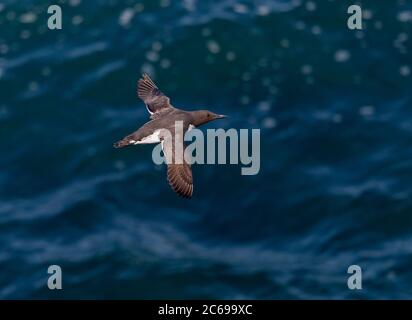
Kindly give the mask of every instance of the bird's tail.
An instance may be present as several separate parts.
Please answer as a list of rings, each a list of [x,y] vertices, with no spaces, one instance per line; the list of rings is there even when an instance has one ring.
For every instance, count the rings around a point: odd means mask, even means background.
[[[123,139],[113,144],[114,148],[122,148],[127,146],[131,144],[133,144],[132,140],[126,137],[126,138]]]

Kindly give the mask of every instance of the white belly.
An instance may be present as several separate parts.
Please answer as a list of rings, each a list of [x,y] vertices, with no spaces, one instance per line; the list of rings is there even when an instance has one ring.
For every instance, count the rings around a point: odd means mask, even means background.
[[[141,139],[140,141],[135,141],[134,144],[147,144],[160,143],[160,138],[159,136],[160,130],[157,130],[150,135]]]
[[[132,143],[136,145],[139,144],[150,144],[159,143],[161,142],[160,137],[160,130],[157,130],[150,135],[141,139],[140,141],[133,141]],[[193,130],[192,129],[196,127],[190,124],[187,131]]]

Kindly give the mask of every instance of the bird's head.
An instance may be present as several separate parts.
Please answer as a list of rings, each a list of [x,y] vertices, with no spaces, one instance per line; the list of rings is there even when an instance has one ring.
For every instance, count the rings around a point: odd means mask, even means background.
[[[194,125],[197,126],[207,123],[211,121],[219,119],[226,118],[226,116],[224,115],[217,114],[207,110],[200,110],[192,112],[194,113]]]

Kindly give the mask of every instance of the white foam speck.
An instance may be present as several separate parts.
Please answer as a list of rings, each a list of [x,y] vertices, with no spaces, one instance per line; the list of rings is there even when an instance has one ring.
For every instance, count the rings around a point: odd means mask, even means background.
[[[28,30],[23,30],[22,32],[21,30],[20,37],[22,39],[26,39],[30,38],[31,34],[32,33]]]
[[[163,8],[171,6],[170,5],[170,0],[160,0],[160,7],[164,7]]]
[[[308,75],[312,73],[313,69],[314,68],[310,65],[303,65],[301,69],[301,70],[304,75]]]
[[[396,40],[400,42],[404,42],[404,41],[408,40],[408,34],[406,33],[402,33],[398,34],[398,35]]]
[[[290,46],[290,41],[287,39],[283,39],[280,41],[280,45],[284,48],[289,48]]]
[[[349,60],[351,55],[349,51],[341,49],[341,50],[336,51],[334,57],[337,62],[345,62]]]
[[[207,47],[210,52],[214,54],[216,54],[220,52],[220,46],[217,42],[213,40],[209,40],[208,42],[207,40]]]
[[[83,22],[84,18],[80,15],[77,15],[73,17],[72,20],[72,24],[75,25],[79,25]]]
[[[158,61],[159,57],[159,54],[155,51],[148,51],[146,54],[147,61],[148,60],[152,62]]]
[[[305,4],[307,5],[305,6],[307,11],[315,11],[316,9],[316,3],[311,1],[309,1]]]
[[[125,27],[129,25],[134,16],[134,10],[130,8],[125,8],[127,9],[123,10],[119,17],[119,24]]]
[[[359,110],[360,115],[365,116],[363,117],[368,117],[373,115],[375,113],[375,109],[374,106],[373,106],[367,105],[369,106],[362,106]]]
[[[115,161],[114,166],[116,169],[120,171],[124,169],[125,167],[125,163],[123,161],[119,160],[117,161]]]
[[[397,18],[400,22],[408,22],[412,21],[412,11],[402,11],[398,13]]]
[[[362,11],[363,17],[363,18],[369,20],[367,19],[371,19],[373,15],[371,10],[365,9]]]
[[[306,26],[305,22],[301,21],[297,21],[295,24],[296,29],[300,30],[304,30],[306,27]]]
[[[258,104],[258,109],[263,112],[266,112],[270,110],[271,108],[271,106],[269,102],[267,101],[263,101]]]
[[[202,36],[207,37],[211,35],[211,30],[208,28],[203,28],[201,32],[202,34]]]
[[[8,45],[4,44],[1,44],[0,47],[0,53],[5,54],[7,54],[9,52],[9,48]]]
[[[375,21],[374,25],[375,29],[380,30],[383,28],[383,24],[382,21]]]
[[[46,67],[41,70],[43,71],[41,71],[43,76],[49,76],[51,73],[51,69],[48,67]]]
[[[246,72],[242,74],[242,80],[247,82],[248,81],[251,79],[251,76],[249,72]]]
[[[406,46],[405,48],[404,42],[408,40],[408,35],[405,33],[400,33],[394,41],[394,47],[398,49],[400,52],[405,53],[406,51]]]
[[[405,77],[410,75],[411,71],[409,66],[407,65],[403,65],[405,66],[401,66],[400,69],[400,74]]]
[[[33,81],[34,82],[30,82],[29,85],[29,91],[30,91],[34,92],[38,90],[39,86],[38,83]]]
[[[243,95],[240,99],[240,103],[244,105],[245,105],[249,104],[250,100],[249,96],[245,95]]]
[[[334,114],[332,118],[332,121],[336,123],[340,123],[342,120],[342,115],[338,114]]]
[[[364,37],[364,32],[357,30],[355,34],[356,38],[359,39],[363,39]]]
[[[166,59],[162,59],[160,63],[160,66],[165,69],[169,68],[171,65],[171,64],[170,60]]]
[[[393,271],[389,271],[391,272],[388,272],[386,276],[389,281],[393,281],[397,279],[397,276],[395,272]]]
[[[5,105],[1,105],[3,106],[0,106],[0,119],[2,119],[6,118],[9,112],[7,107]]]
[[[267,129],[271,129],[276,127],[277,126],[277,122],[275,118],[271,117],[267,117],[263,119],[262,123],[262,127],[263,127]]]
[[[248,11],[249,11],[247,6],[243,4],[237,3],[233,6],[233,10],[237,13],[242,14],[248,13]]]
[[[32,12],[28,12],[26,13],[21,15],[19,19],[20,22],[23,23],[27,24],[35,22],[37,19],[37,15]]]
[[[148,63],[145,63],[143,64],[141,69],[142,73],[147,73],[151,75],[153,78],[154,76],[155,70],[153,66],[152,65]]]
[[[234,52],[230,51],[226,53],[226,59],[229,61],[234,61],[236,58],[236,54]]]
[[[313,34],[318,35],[322,33],[322,30],[320,26],[314,25],[316,26],[313,26],[311,30]]]
[[[69,0],[69,5],[73,7],[74,7],[78,6],[81,2],[81,0]]]
[[[183,7],[188,11],[195,11],[196,7],[195,0],[183,0]]]
[[[154,42],[152,45],[152,49],[155,51],[159,52],[162,48],[162,44],[158,41]]]
[[[260,16],[265,16],[269,15],[270,11],[269,7],[265,5],[260,5],[259,7],[258,5],[257,14]]]

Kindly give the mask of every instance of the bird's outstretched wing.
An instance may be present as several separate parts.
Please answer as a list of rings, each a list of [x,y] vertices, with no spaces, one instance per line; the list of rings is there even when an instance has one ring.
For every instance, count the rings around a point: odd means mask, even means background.
[[[183,146],[181,154],[175,154],[175,145],[174,140],[179,137],[174,136],[173,138],[169,139],[166,138],[162,143],[162,146],[165,157],[168,159],[167,168],[167,178],[169,183],[171,187],[176,193],[185,198],[191,198],[193,193],[193,178],[192,174],[191,165],[187,163],[184,157],[185,147]]]
[[[173,190],[181,196],[190,199],[193,193],[193,188],[192,171],[190,165],[186,163],[182,164],[168,164],[167,174],[169,183]]]
[[[137,93],[139,98],[143,100],[146,105],[147,109],[150,114],[152,119],[156,117],[157,115],[173,108],[170,103],[170,99],[165,95],[161,92],[149,76],[145,72],[142,77],[138,82]]]

